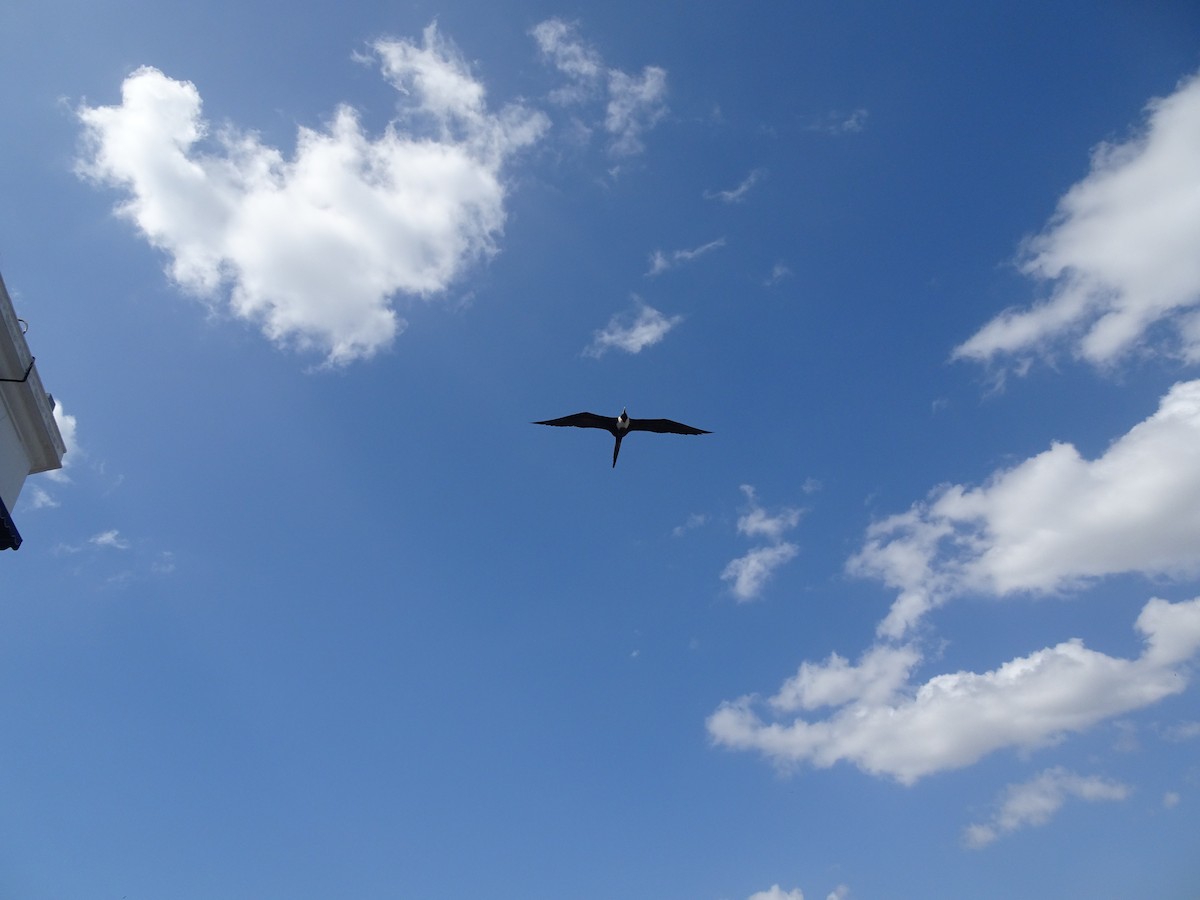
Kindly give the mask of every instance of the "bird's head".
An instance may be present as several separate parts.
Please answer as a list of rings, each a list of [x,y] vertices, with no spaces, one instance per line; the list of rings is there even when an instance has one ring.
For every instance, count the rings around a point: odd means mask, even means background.
[[[625,409],[623,408],[622,412],[618,418],[618,421],[623,424],[628,422],[629,418]]]

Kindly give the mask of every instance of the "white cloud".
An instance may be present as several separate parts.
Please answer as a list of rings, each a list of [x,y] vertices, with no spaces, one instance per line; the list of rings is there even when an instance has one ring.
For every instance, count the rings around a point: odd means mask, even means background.
[[[71,481],[67,470],[81,455],[77,434],[77,420],[75,416],[67,414],[61,401],[56,400],[53,412],[53,416],[64,442],[65,452],[62,462],[62,468],[45,472],[45,477],[55,482],[64,483]],[[54,503],[42,505],[58,505]]]
[[[978,849],[992,843],[1000,836],[1026,827],[1045,825],[1059,810],[1067,799],[1074,798],[1092,802],[1125,800],[1132,790],[1122,783],[1096,776],[1081,776],[1060,767],[1046,770],[1028,782],[1011,785],[1007,788],[997,811],[988,822],[969,825],[964,832],[964,842],[971,848]]]
[[[732,189],[712,191],[705,191],[703,196],[707,199],[713,199],[728,203],[738,203],[744,200],[749,191],[758,183],[766,177],[766,170],[759,168],[751,171],[743,181],[736,187]]]
[[[872,706],[887,704],[902,690],[907,688],[911,671],[921,660],[921,654],[913,647],[877,646],[866,652],[858,665],[851,666],[847,660],[834,653],[822,664],[803,663],[796,675],[784,682],[777,694],[769,699],[770,706],[778,713],[788,713],[844,704],[857,701]]]
[[[642,135],[656,124],[666,113],[667,76],[664,69],[646,65],[639,76],[605,66],[600,55],[579,38],[576,25],[553,17],[536,25],[531,32],[545,58],[569,79],[569,85],[552,93],[551,99],[562,104],[579,103],[602,96],[605,102],[603,126],[610,137],[609,150],[614,156],[629,156],[643,151]]]
[[[766,583],[774,571],[796,556],[799,548],[792,543],[781,543],[773,545],[756,548],[728,563],[720,576],[722,580],[732,582],[732,590],[737,602],[742,603],[752,601],[760,595]]]
[[[689,531],[699,528],[706,524],[708,520],[708,516],[704,514],[694,513],[689,515],[684,523],[673,528],[672,535],[676,537],[681,537]]]
[[[1113,657],[1087,648],[1075,638],[1012,660],[984,673],[961,671],[937,675],[921,684],[910,683],[909,674],[921,658],[913,646],[876,646],[855,667],[834,653],[824,664],[805,663],[764,706],[754,695],[722,704],[706,721],[713,742],[732,749],[759,751],[783,767],[804,763],[823,768],[845,760],[868,772],[910,784],[934,772],[965,767],[998,749],[1042,747],[1105,720],[1145,707],[1187,688],[1189,660],[1200,650],[1200,598],[1174,604],[1155,598],[1145,604],[1134,625],[1144,638],[1144,651],[1135,659]],[[830,707],[828,716],[810,720],[794,714]]]
[[[748,900],[804,900],[803,892],[799,888],[789,891],[785,891],[777,883],[764,891],[759,891],[749,896]]]
[[[1028,309],[1004,311],[953,352],[955,357],[987,361],[999,355],[1029,353],[1061,340],[1074,354],[1096,365],[1110,364],[1142,342],[1156,322],[1173,323],[1183,358],[1200,362],[1200,253],[1195,252],[1200,243],[1200,75],[1182,83],[1171,96],[1150,102],[1143,131],[1122,144],[1102,144],[1093,151],[1089,174],[1065,193],[1044,232],[1026,242],[1020,268],[1027,275],[1050,286],[1050,297]]]
[[[635,354],[660,342],[670,330],[684,320],[682,315],[668,317],[648,305],[640,304],[635,317],[631,318],[622,314],[614,315],[606,327],[595,332],[592,343],[584,350],[584,355],[599,358],[612,349],[618,349],[628,353]]]
[[[430,25],[421,45],[386,39],[373,45],[374,57],[400,96],[399,116],[376,138],[365,133],[353,109],[341,105],[324,130],[301,128],[291,160],[250,132],[227,126],[214,131],[201,115],[201,97],[197,87],[147,66],[125,79],[120,106],[79,108],[87,147],[77,169],[88,179],[126,192],[117,213],[133,222],[152,245],[169,255],[168,273],[183,289],[210,299],[229,286],[229,307],[237,316],[257,322],[275,342],[323,352],[331,365],[368,357],[389,344],[404,326],[390,303],[398,292],[427,298],[446,289],[471,264],[494,253],[505,221],[503,170],[515,152],[535,141],[548,125],[545,116],[516,105],[489,113],[483,87],[453,46]]]
[[[738,518],[737,532],[752,538],[764,538],[770,541],[770,545],[755,548],[728,563],[721,575],[721,579],[732,583],[732,591],[738,603],[748,602],[757,598],[774,571],[795,557],[799,551],[797,545],[783,541],[783,534],[798,524],[803,511],[793,508],[784,508],[774,514],[768,513],[757,501],[754,487],[742,484],[741,489],[747,498],[749,509]]]
[[[56,508],[61,505],[58,499],[48,490],[49,485],[41,479],[60,485],[68,484],[72,480],[68,471],[83,455],[78,442],[77,420],[75,416],[67,414],[61,401],[56,400],[53,415],[64,444],[65,450],[61,468],[40,473],[38,478],[29,483],[30,492],[26,508],[31,510]]]
[[[724,246],[726,242],[723,237],[692,249],[684,249],[673,251],[668,254],[660,250],[654,251],[650,257],[650,268],[647,272],[646,276],[655,276],[681,264],[690,262],[703,255]]]
[[[900,592],[879,633],[900,638],[924,613],[955,595],[971,591],[1002,595],[1023,591],[1054,591],[1090,578],[1127,572],[1155,575],[1181,575],[1200,571],[1200,410],[1199,380],[1174,385],[1162,399],[1158,411],[1123,435],[1095,460],[1085,460],[1071,444],[1056,443],[1048,450],[990,478],[985,485],[975,488],[953,485],[938,489],[929,500],[870,526],[864,548],[847,563],[852,573],[877,577]]]
[[[802,513],[801,509],[785,507],[774,514],[770,514],[758,504],[755,489],[750,485],[742,485],[741,489],[747,498],[750,508],[738,519],[737,526],[739,533],[752,537],[764,537],[773,541],[779,541],[785,531],[792,529],[799,523]]]
[[[559,19],[549,19],[538,24],[532,29],[531,34],[550,63],[571,80],[571,85],[559,89],[551,96],[556,102],[565,103],[582,101],[597,88],[607,71],[598,52],[581,41],[576,34],[576,27]]]
[[[804,896],[802,891],[798,888],[786,892],[780,885],[774,884],[769,889],[752,894],[747,900],[803,900]],[[849,888],[844,885],[840,885],[827,895],[826,900],[845,900],[850,896]]]
[[[129,541],[121,537],[119,531],[115,529],[111,529],[97,534],[87,540],[88,542],[96,547],[121,550],[125,550],[129,549],[131,545]]]
[[[1163,806],[1167,809],[1171,809],[1175,807],[1180,803],[1181,799],[1180,795],[1176,792],[1166,792],[1163,797]]]
[[[60,502],[38,484],[33,484],[30,493],[27,503],[27,509],[34,510],[48,508],[56,508],[60,506]]]
[[[424,32],[422,47],[405,40],[382,39],[375,42],[373,47],[380,61],[384,75],[395,88],[414,102],[404,109],[410,114],[429,115],[438,121],[444,135],[460,130],[464,140],[486,136],[492,128],[485,104],[485,88],[471,74],[468,65],[453,45],[440,36],[435,25],[429,25]]]
[[[653,127],[665,114],[667,109],[665,101],[667,90],[665,69],[647,65],[640,76],[632,76],[618,70],[611,70],[609,81],[609,100],[606,110],[605,127],[613,137],[610,149],[616,155],[631,155],[641,152],[644,148],[641,138],[642,133]]]

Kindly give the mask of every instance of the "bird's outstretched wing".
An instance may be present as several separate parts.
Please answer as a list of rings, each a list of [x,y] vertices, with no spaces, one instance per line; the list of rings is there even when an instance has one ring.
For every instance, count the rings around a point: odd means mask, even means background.
[[[532,424],[537,424],[553,426],[569,426],[589,428],[599,428],[614,433],[616,429],[616,419],[588,412],[581,412],[575,414],[549,420],[535,422]]]
[[[638,419],[630,418],[628,427],[630,431],[646,431],[658,433],[671,433],[691,435],[707,434],[711,432],[667,419]]]

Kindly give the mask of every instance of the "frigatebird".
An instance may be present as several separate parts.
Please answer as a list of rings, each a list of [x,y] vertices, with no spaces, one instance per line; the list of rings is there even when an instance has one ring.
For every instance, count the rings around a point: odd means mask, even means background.
[[[615,437],[612,466],[615,467],[622,441],[628,432],[635,431],[642,431],[691,435],[707,434],[711,432],[667,419],[638,419],[630,418],[624,408],[619,417],[608,417],[588,412],[582,412],[554,419],[532,423],[553,426],[568,426],[604,429]]]

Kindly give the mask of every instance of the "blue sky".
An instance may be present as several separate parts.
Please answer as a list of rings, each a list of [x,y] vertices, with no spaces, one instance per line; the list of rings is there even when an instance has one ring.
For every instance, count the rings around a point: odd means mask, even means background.
[[[873,4],[301,4],[65,4],[9,4],[0,14],[6,140],[0,143],[0,264],[70,447],[63,471],[29,479],[14,512],[26,543],[4,558],[0,626],[0,895],[27,898],[666,898],[724,900],[902,897],[1192,896],[1200,883],[1200,721],[1195,682],[1200,619],[1200,11],[1191,3],[922,4],[886,11]],[[623,408],[712,430],[705,436],[631,435],[614,470],[605,433],[529,424],[583,410],[614,416]]]

